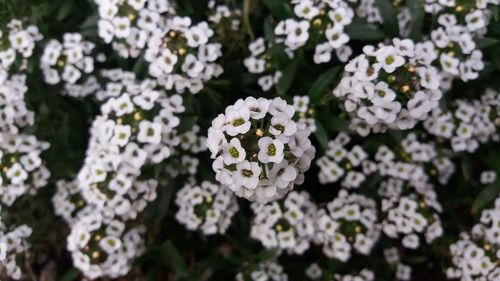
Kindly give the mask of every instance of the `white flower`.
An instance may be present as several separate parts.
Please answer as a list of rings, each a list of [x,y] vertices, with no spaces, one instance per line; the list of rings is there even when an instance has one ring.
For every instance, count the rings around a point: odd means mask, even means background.
[[[113,20],[113,24],[115,27],[115,36],[119,38],[125,38],[129,36],[130,34],[130,21],[128,17],[115,17]]]
[[[230,142],[223,147],[223,151],[224,163],[227,165],[236,164],[242,162],[246,157],[246,152],[241,146],[241,145],[240,141],[236,138],[232,138]]]
[[[299,17],[304,18],[310,20],[319,14],[319,9],[315,6],[313,2],[309,0],[304,0],[306,1],[301,1],[296,5],[294,7],[294,13]]]
[[[238,134],[245,134],[250,129],[251,123],[249,122],[250,114],[249,110],[245,107],[243,107],[238,110],[234,110],[226,112],[227,132],[230,136],[235,136]]]
[[[257,186],[259,181],[259,177],[262,171],[257,162],[250,162],[246,160],[242,162],[237,164],[236,166],[237,172],[236,170],[237,178],[238,182],[243,186],[250,189],[255,189]]]
[[[139,123],[139,131],[137,137],[138,141],[144,143],[146,143],[159,144],[161,140],[161,124],[155,123],[145,120],[144,120]]]
[[[376,56],[377,61],[379,62],[381,66],[387,73],[391,73],[395,71],[396,69],[397,68],[401,66],[405,63],[405,59],[397,54],[397,52],[395,48],[391,46],[387,46],[378,50]]]
[[[269,176],[268,174],[270,180],[279,188],[283,189],[288,187],[289,186],[291,182],[295,180],[297,176],[297,169],[290,165],[286,161],[282,161],[282,162],[276,165],[274,165],[272,169],[268,171]]]
[[[263,163],[270,163],[268,162],[280,163],[283,159],[284,155],[283,148],[284,150],[284,145],[281,141],[276,139],[274,140],[270,137],[264,137],[259,139],[258,144],[259,149],[258,156],[259,161]]]
[[[111,236],[107,236],[100,240],[99,243],[100,246],[106,253],[111,254],[115,253],[121,246],[121,241],[115,237]]]
[[[170,73],[172,72],[175,65],[177,63],[178,57],[169,50],[171,49],[164,49],[156,62],[157,62],[158,66],[162,71],[166,73]]]
[[[7,178],[9,179],[12,184],[17,185],[21,184],[28,178],[28,174],[19,163],[14,163],[11,167],[7,169],[6,174]]]
[[[485,20],[486,16],[484,15],[483,11],[479,9],[469,13],[465,16],[465,21],[466,19],[468,29],[473,32],[483,28],[487,25]]]
[[[480,176],[480,180],[481,184],[488,184],[493,183],[496,179],[497,175],[495,171],[483,171]]]
[[[344,33],[343,26],[339,25],[334,25],[334,26],[325,30],[325,35],[329,42],[332,48],[335,49],[339,48],[345,44],[349,41],[349,37]]]
[[[276,136],[282,135],[286,136],[290,136],[294,134],[297,130],[297,127],[295,122],[290,119],[287,115],[283,113],[280,113],[276,115],[271,119],[271,125],[269,129],[270,133]]]
[[[131,127],[128,125],[119,125],[119,124],[114,127],[113,138],[111,139],[111,143],[117,145],[121,146],[125,146],[129,141],[129,139],[131,135]]]
[[[190,77],[194,78],[198,77],[203,70],[204,66],[201,62],[197,60],[195,56],[189,53],[186,57],[184,62],[182,66],[182,70],[187,73]]]

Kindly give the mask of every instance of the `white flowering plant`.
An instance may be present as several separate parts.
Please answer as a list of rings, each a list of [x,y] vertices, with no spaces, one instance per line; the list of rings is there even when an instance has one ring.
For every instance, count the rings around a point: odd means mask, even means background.
[[[0,0],[0,280],[227,280],[250,281],[324,280],[347,281],[423,280],[500,281],[500,74],[500,0],[192,0]]]

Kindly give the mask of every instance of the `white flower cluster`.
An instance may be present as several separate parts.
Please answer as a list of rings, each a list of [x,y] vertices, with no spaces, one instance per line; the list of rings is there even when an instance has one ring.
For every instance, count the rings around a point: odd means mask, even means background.
[[[32,56],[36,41],[43,39],[37,27],[32,25],[25,28],[22,21],[14,19],[7,24],[5,29],[0,29],[0,39],[2,43],[0,49],[0,196],[1,203],[10,207],[16,199],[26,194],[34,194],[40,188],[47,184],[50,173],[44,164],[40,154],[49,147],[48,143],[39,141],[36,137],[24,133],[24,129],[34,123],[34,113],[26,108],[25,94],[28,90],[26,83],[26,75],[20,73],[28,68],[27,59]],[[14,226],[6,225],[0,215],[0,266],[7,275],[14,280],[19,280],[22,276],[22,271],[19,264],[20,256],[26,253],[30,247],[26,239],[32,234],[32,229],[26,225]]]
[[[0,190],[1,202],[7,205],[11,205],[17,198],[27,193],[34,194],[40,188],[46,185],[50,176],[50,172],[43,163],[40,154],[49,147],[48,143],[38,141],[34,136],[29,135],[4,133],[0,132]]]
[[[484,9],[486,9],[488,5],[500,5],[500,0],[487,0],[475,1],[466,4],[456,0],[424,0],[424,9],[427,13],[436,14],[440,12],[446,12],[450,10],[459,13],[463,13],[467,12],[467,16],[475,11],[479,11],[485,13]],[[470,11],[464,11],[467,7]]]
[[[222,67],[215,62],[222,56],[222,45],[219,43],[213,43],[212,39],[214,32],[209,26],[207,22],[201,22],[193,25],[189,17],[174,17],[166,20],[165,24],[152,31],[151,37],[148,41],[144,57],[149,63],[149,74],[157,79],[158,83],[169,90],[174,89],[178,92],[183,92],[187,90],[191,93],[195,94],[202,90],[205,82],[221,75],[223,71]]]
[[[53,205],[55,214],[63,218],[67,224],[72,225],[79,221],[83,217],[90,215],[94,212],[94,206],[86,202],[81,193],[77,180],[66,181],[64,180],[60,180],[56,182],[56,193],[53,195],[52,200]]]
[[[181,174],[195,175],[197,173],[200,162],[198,157],[194,155],[203,152],[207,150],[206,143],[206,137],[200,134],[200,128],[198,125],[194,125],[190,130],[176,136],[172,138],[172,141],[178,151],[183,152],[177,157],[175,154],[170,160],[166,168],[167,173],[174,178]]]
[[[10,231],[9,232],[7,228],[0,220],[0,265],[7,275],[14,280],[19,280],[22,276],[22,270],[18,263],[19,257],[24,254],[29,250],[30,246],[26,240],[32,233],[32,229],[26,225],[22,225],[17,227]]]
[[[90,278],[108,276],[112,278],[126,274],[129,270],[133,259],[141,253],[143,246],[142,227],[130,229],[128,222],[136,219],[148,204],[156,198],[157,179],[139,179],[143,169],[157,164],[170,157],[179,142],[176,129],[180,122],[178,115],[185,110],[182,99],[178,94],[168,97],[162,90],[155,90],[157,86],[154,80],[146,80],[139,83],[134,80],[134,75],[122,71],[112,70],[105,74],[114,77],[97,95],[106,102],[101,105],[101,114],[93,121],[90,140],[85,161],[75,182],[61,183],[58,191],[52,201],[58,205],[58,213],[70,223],[71,234],[68,238],[68,249],[72,252],[74,265]]]
[[[483,210],[480,218],[480,222],[473,227],[471,233],[462,233],[459,240],[450,246],[450,252],[452,256],[452,260],[453,266],[447,269],[447,277],[450,279],[458,279],[462,281],[473,280],[478,280],[493,281],[500,280],[500,268],[498,265],[500,261],[500,197],[498,197],[495,202],[494,208]]]
[[[315,238],[315,242],[322,245],[324,254],[328,257],[337,259],[343,262],[347,262],[353,254],[354,250],[358,253],[364,255],[369,255],[373,247],[377,242],[380,236],[380,226],[377,221],[377,207],[375,201],[362,195],[354,194],[349,194],[346,190],[342,189],[336,198],[327,204],[326,208],[322,208],[317,212]]]
[[[174,144],[170,143],[180,120],[176,115],[184,110],[180,96],[166,97],[164,92],[154,90],[154,81],[145,81],[139,84],[122,84],[118,90],[116,98],[111,97],[101,108],[101,115],[96,118],[91,129],[91,137],[84,165],[78,175],[79,186],[86,201],[100,208],[105,212],[122,217],[133,218],[146,206],[146,202],[156,199],[156,180],[136,182],[143,166],[158,163],[171,156]]]
[[[252,225],[250,235],[253,238],[260,241],[265,248],[271,248],[285,250],[289,253],[301,255],[310,247],[310,242],[312,239],[315,231],[314,226],[314,217],[316,210],[316,206],[309,198],[309,194],[304,191],[299,193],[294,190],[288,194],[283,202],[273,202],[265,204],[261,204],[256,202],[251,205],[253,212],[255,216]]]
[[[492,140],[499,141],[498,127],[500,126],[500,120],[497,116],[500,108],[500,94],[492,90],[486,90],[479,100],[474,100],[470,101],[464,100],[456,100],[457,108],[454,110],[445,111],[438,108],[432,111],[431,115],[424,123],[425,129],[431,134],[450,141],[452,149],[457,152],[466,151],[470,153],[476,151],[479,147],[480,143],[485,143]]]
[[[42,56],[40,60],[40,68],[42,69],[46,83],[54,85],[60,83],[61,81],[65,84],[76,84],[86,74],[91,74],[94,70],[94,60],[91,53],[95,47],[95,44],[89,41],[85,41],[80,33],[65,33],[63,36],[63,41],[62,43],[55,39],[51,39],[46,45]]]
[[[439,88],[441,80],[438,70],[430,64],[438,57],[432,42],[416,43],[409,39],[402,39],[394,38],[391,46],[381,44],[377,47],[368,45],[363,48],[363,53],[350,61],[345,67],[345,74],[339,84],[333,91],[334,96],[342,100],[344,109],[351,114],[351,128],[363,136],[369,135],[370,131],[379,132],[388,128],[400,130],[412,129],[418,121],[426,118],[431,110],[437,107],[442,94]]]
[[[332,52],[335,51],[338,58],[343,62],[347,61],[352,53],[352,49],[346,45],[350,39],[343,29],[350,24],[354,16],[354,12],[347,2],[338,0],[330,1],[296,0],[292,1],[294,14],[298,19],[290,18],[279,22],[274,30],[277,43],[284,43],[289,50],[293,51],[305,45],[309,41],[320,41],[315,46],[314,63],[318,64],[330,62],[332,56]]]
[[[401,261],[401,257],[399,251],[397,247],[392,247],[384,249],[384,255],[385,261],[395,269],[395,273],[397,280],[410,280],[411,278],[412,272],[413,270],[411,266],[402,263]]]
[[[5,29],[0,30],[0,40],[4,42],[0,48],[0,84],[3,84],[4,80],[7,78],[9,70],[14,69],[18,71],[26,69],[27,64],[26,59],[32,56],[35,47],[35,43],[43,38],[36,26],[32,25],[25,27],[24,26],[22,21],[17,19],[13,19],[7,24]]]
[[[415,185],[421,185],[430,181],[432,177],[437,177],[437,181],[442,184],[446,184],[455,171],[455,164],[449,158],[438,156],[438,152],[435,143],[431,142],[423,142],[419,141],[416,134],[410,133],[400,143],[401,148],[399,154],[395,148],[391,150],[388,146],[384,145],[379,146],[375,155],[375,159],[377,163],[377,170],[380,175],[389,177],[389,181],[398,182],[408,182]]]
[[[369,23],[383,23],[383,19],[375,0],[357,0],[355,1],[349,1],[352,2],[357,2],[357,7],[355,8],[356,14],[358,17],[363,18]]]
[[[0,84],[0,132],[8,132],[14,134],[19,133],[20,129],[28,125],[32,125],[34,121],[34,113],[27,108],[25,101],[25,94],[28,90],[26,83],[26,75],[22,74],[14,74],[9,77],[4,79]]]
[[[363,269],[358,272],[351,274],[346,274],[342,275],[337,273],[333,274],[333,278],[327,279],[334,281],[375,281],[375,275],[373,271],[367,269]],[[323,271],[320,266],[316,263],[312,263],[306,270],[306,275],[312,280],[327,280],[323,275]]]
[[[316,132],[316,122],[314,118],[314,110],[310,105],[310,100],[309,96],[294,96],[293,99],[293,105],[295,109],[298,114],[298,118],[297,122],[300,126],[304,126],[312,132]]]
[[[200,229],[205,235],[220,234],[224,234],[229,226],[232,218],[239,208],[234,194],[229,190],[223,186],[206,181],[204,181],[199,185],[189,183],[177,192],[175,202],[179,209],[175,216],[178,221],[190,230],[195,230]]]
[[[442,75],[445,80],[451,80],[457,77],[463,81],[467,81],[477,79],[480,71],[484,69],[484,64],[482,59],[483,55],[481,51],[477,49],[473,32],[484,27],[484,19],[479,19],[480,15],[475,16],[474,24],[469,24],[466,26],[460,25],[455,15],[451,14],[441,14],[438,18],[439,27],[431,32],[430,37],[435,45],[438,52],[440,53],[439,58],[440,68],[443,72]],[[451,83],[444,83],[440,86],[446,90],[451,87]]]
[[[175,14],[175,9],[169,0],[124,0],[120,1],[116,0],[111,1],[107,0],[94,0],[98,7],[99,18],[98,23],[98,34],[107,44],[112,43],[112,48],[121,56],[125,58],[137,58],[150,39],[153,31],[158,29],[164,20],[163,16]]]
[[[376,171],[376,164],[372,161],[368,159],[368,155],[361,146],[355,145],[350,148],[346,147],[352,139],[345,133],[341,133],[333,140],[329,141],[328,148],[325,152],[325,155],[319,158],[316,162],[320,170],[318,176],[320,184],[326,184],[336,182],[343,178],[341,186],[345,188],[359,188],[366,179],[368,175]]]
[[[230,28],[231,30],[238,31],[241,24],[241,18],[242,14],[240,9],[232,9],[227,5],[222,4],[216,5],[216,1],[212,0],[208,2],[208,6],[211,10],[208,17],[209,21],[215,24],[215,29],[219,26],[224,26],[226,23]]]
[[[265,73],[257,81],[263,92],[267,92],[268,91],[279,82],[282,76],[282,71],[276,68],[278,67],[272,61],[273,56],[269,54],[269,46],[266,46],[266,41],[263,37],[259,37],[254,41],[249,44],[248,48],[250,52],[250,56],[245,58],[243,61],[244,65],[249,72],[255,74],[260,74]]]
[[[107,276],[114,278],[124,275],[130,270],[133,259],[143,253],[145,249],[143,238],[145,231],[144,227],[129,228],[124,222],[117,220],[113,220],[106,222],[99,213],[92,213],[94,214],[83,217],[73,225],[67,240],[67,247],[70,252],[73,259],[74,266],[80,270],[89,278],[94,279],[103,276]]]
[[[207,145],[212,154],[211,156],[214,161],[212,166],[216,174],[216,180],[227,186],[239,196],[254,201],[264,203],[281,197],[293,188],[294,184],[301,184],[315,154],[315,149],[309,139],[310,131],[300,126],[292,119],[296,110],[284,100],[278,97],[272,100],[249,97],[244,100],[240,99],[233,105],[227,107],[224,114],[220,114],[212,121],[212,125],[208,131]]]
[[[258,264],[257,268],[246,274],[241,272],[236,275],[236,281],[244,281],[248,280],[255,281],[289,281],[288,275],[284,271],[282,266],[275,261],[270,260],[265,262]]]
[[[349,148],[351,139],[346,133],[340,133],[336,138],[328,143],[328,149],[322,157],[317,160],[317,165],[321,168],[318,176],[320,183],[325,184],[336,182],[341,180],[341,186],[349,189],[361,187],[371,174],[377,174],[389,179],[381,184],[383,189],[385,185],[397,185],[402,186],[405,182],[416,183],[414,184],[428,182],[436,176],[439,183],[446,184],[455,171],[455,165],[450,159],[438,156],[435,144],[431,142],[420,142],[417,138],[416,134],[412,133],[408,134],[400,143],[401,144],[391,149],[385,145],[380,145],[374,155],[367,153],[360,145],[355,145]]]
[[[391,195],[380,191],[382,197],[387,197],[382,199],[382,211],[384,215],[383,226],[383,232],[389,237],[393,239],[398,239],[402,237],[402,246],[409,249],[419,249],[421,242],[421,235],[425,237],[425,242],[429,244],[442,235],[443,231],[438,213],[442,211],[441,205],[438,203],[436,194],[431,186],[423,185],[409,188],[409,194],[406,190],[393,190]]]

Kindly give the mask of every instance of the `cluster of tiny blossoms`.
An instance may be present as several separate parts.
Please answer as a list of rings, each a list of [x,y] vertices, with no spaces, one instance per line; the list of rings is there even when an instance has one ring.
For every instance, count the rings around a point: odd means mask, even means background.
[[[190,230],[195,230],[200,229],[206,235],[217,234],[215,233],[224,234],[229,226],[232,218],[239,208],[233,193],[225,187],[218,184],[211,183],[205,180],[199,185],[189,183],[177,192],[175,202],[179,208],[176,214],[176,219]]]
[[[74,84],[83,77],[82,75],[91,73],[94,69],[94,60],[91,53],[95,46],[92,42],[83,40],[81,33],[65,33],[63,36],[63,41],[62,43],[55,39],[51,39],[46,45],[40,62],[40,66],[44,74],[45,82],[49,84],[58,84],[62,81],[68,84]]]
[[[4,133],[0,132],[0,190],[1,202],[7,205],[11,205],[17,198],[27,193],[34,194],[40,188],[46,185],[51,173],[48,170],[41,159],[40,154],[49,147],[48,143],[38,141],[34,136],[29,135]]]
[[[431,32],[430,36],[436,47],[436,50],[440,53],[439,58],[439,64],[442,71],[442,75],[445,80],[451,80],[456,77],[464,81],[474,80],[479,76],[479,72],[485,67],[482,59],[483,55],[481,51],[477,49],[473,32],[485,26],[483,21],[477,19],[475,24],[469,24],[465,26],[459,24],[456,16],[452,14],[441,14],[438,18],[439,27]],[[450,83],[443,83],[442,88],[446,89],[450,87]],[[479,25],[483,22],[483,26],[477,26]]]
[[[289,281],[288,275],[284,271],[283,267],[275,261],[270,260],[265,262],[259,263],[255,269],[249,270],[249,272],[239,272],[236,276],[236,281],[244,281],[248,280],[255,281]]]
[[[295,109],[298,114],[298,119],[297,121],[300,127],[302,125],[304,126],[312,132],[315,132],[317,128],[316,127],[316,122],[314,118],[315,109],[310,106],[310,100],[309,96],[294,96],[293,99],[293,105]]]
[[[322,245],[324,254],[328,257],[337,259],[343,262],[348,261],[353,254],[354,250],[358,253],[364,255],[369,255],[373,247],[379,239],[380,233],[380,226],[377,221],[377,211],[375,201],[362,195],[354,194],[350,194],[345,190],[339,190],[338,197],[327,204],[326,208],[323,208],[318,211],[316,221],[315,242]]]
[[[416,186],[398,189],[399,186],[391,186],[379,192],[382,197],[382,211],[384,215],[383,226],[383,231],[389,238],[396,239],[401,238],[401,242],[404,247],[410,249],[418,249],[421,244],[422,235],[426,243],[430,244],[437,238],[441,237],[443,233],[441,222],[438,214],[443,210],[437,199],[436,194],[431,186],[427,185]]]
[[[303,46],[308,42],[315,42],[315,53],[313,59],[316,64],[325,63],[330,62],[334,50],[338,58],[343,62],[347,61],[352,52],[351,48],[346,45],[349,41],[349,36],[345,33],[344,28],[351,23],[354,13],[348,2],[339,0],[329,1],[297,0],[292,2],[294,13],[297,19],[291,18],[280,21],[274,29],[277,43],[284,43],[289,50],[294,51]]]
[[[209,26],[207,22],[201,22],[193,25],[189,17],[174,17],[165,21],[166,23],[153,31],[151,37],[148,41],[144,57],[149,63],[149,74],[157,79],[158,83],[162,85],[169,90],[174,89],[178,92],[183,92],[187,90],[191,93],[195,94],[202,90],[205,82],[222,74],[223,70],[221,66],[215,62],[222,56],[222,44],[212,42],[214,32]]]
[[[377,47],[368,45],[363,48],[363,53],[350,61],[345,67],[345,75],[333,92],[334,96],[342,100],[344,109],[352,115],[351,128],[364,136],[368,135],[370,131],[379,132],[388,128],[400,130],[412,129],[418,121],[426,118],[431,110],[437,107],[442,94],[439,88],[441,79],[438,70],[430,64],[438,57],[432,42],[416,43],[409,39],[399,39],[395,38],[392,45],[385,45],[381,44]]]
[[[32,125],[34,121],[34,113],[26,108],[25,95],[28,90],[26,83],[26,75],[22,74],[14,74],[9,77],[4,79],[0,84],[0,132],[8,132],[16,134],[20,131],[20,129],[28,125]]]
[[[26,240],[32,233],[32,229],[26,225],[22,225],[15,228],[9,231],[8,227],[2,222],[0,217],[0,265],[5,271],[8,276],[14,280],[19,280],[22,276],[22,272],[21,268],[17,263],[20,255],[25,254],[29,250],[30,246]]]
[[[128,58],[135,58],[139,56],[141,52],[145,47],[153,32],[159,28],[161,23],[165,21],[164,16],[174,14],[175,10],[172,4],[167,0],[125,0],[121,1],[95,0],[98,10],[99,15],[98,26],[98,34],[107,44],[111,43],[113,48],[121,57]]]
[[[185,174],[194,176],[197,173],[200,162],[197,154],[201,153],[207,150],[206,143],[206,137],[200,134],[201,129],[198,125],[194,125],[190,130],[178,135],[171,140],[176,143],[175,147],[179,153],[170,158],[165,171],[173,178],[174,178],[181,174]]]
[[[32,25],[25,27],[22,21],[17,19],[12,19],[4,28],[0,30],[0,39],[2,43],[0,47],[0,84],[2,84],[7,77],[9,70],[21,71],[26,69],[27,65],[27,59],[32,56],[36,42],[42,39],[43,37],[36,26]]]
[[[471,153],[477,150],[480,144],[490,141],[498,141],[499,137],[498,132],[498,128],[500,125],[500,120],[498,116],[498,112],[500,107],[500,94],[492,90],[486,90],[486,93],[482,95],[480,99],[468,101],[469,100],[456,100],[456,109],[444,110],[438,108],[434,110],[428,119],[424,121],[424,126],[427,131],[439,139],[449,140],[452,149],[457,152],[462,152],[466,151]]]
[[[325,276],[331,276],[333,277],[327,280],[340,281],[375,281],[375,275],[373,271],[367,269],[363,269],[358,272],[350,274],[344,274],[344,275],[336,273],[327,275],[317,263],[313,263],[307,268],[306,272],[306,276],[312,280],[326,280],[328,277]]]
[[[83,217],[76,222],[72,227],[67,240],[67,247],[70,252],[73,259],[74,266],[80,270],[89,278],[94,279],[103,276],[107,276],[114,278],[127,274],[130,269],[133,259],[142,254],[145,249],[143,237],[145,231],[144,227],[131,227],[119,220],[111,220],[106,224],[103,219],[97,212]]]
[[[328,143],[328,149],[322,157],[317,160],[317,165],[321,168],[318,176],[320,183],[325,184],[336,182],[341,180],[342,187],[351,189],[361,187],[370,175],[376,174],[388,178],[382,185],[401,185],[405,182],[418,183],[429,182],[436,176],[439,183],[446,184],[455,171],[455,166],[451,160],[447,158],[438,156],[438,151],[433,142],[422,142],[418,140],[416,134],[410,133],[402,140],[398,146],[391,149],[385,145],[380,145],[375,153],[368,153],[359,145],[354,145],[350,148],[350,137],[344,133],[340,133],[336,138]]]
[[[320,184],[326,184],[336,182],[343,178],[341,185],[345,188],[359,188],[366,179],[366,177],[376,170],[376,164],[368,159],[368,155],[360,145],[355,145],[350,148],[348,146],[351,140],[349,136],[345,133],[341,133],[333,140],[329,141],[328,148],[325,152],[325,155],[317,159],[316,163],[321,168],[318,176]]]
[[[255,215],[252,224],[250,235],[253,238],[258,240],[267,248],[275,248],[288,251],[288,253],[302,255],[310,246],[310,242],[312,239],[315,231],[314,226],[314,216],[316,211],[316,207],[314,203],[310,201],[309,194],[304,191],[300,193],[292,190],[287,196],[285,200],[279,203],[273,202],[265,204],[261,204],[256,202],[252,204],[252,209]]]
[[[29,26],[25,28],[22,21],[14,19],[7,24],[5,29],[0,30],[0,84],[0,201],[5,206],[11,206],[16,199],[26,194],[34,194],[40,188],[46,185],[50,176],[49,172],[40,156],[42,152],[48,148],[49,144],[38,140],[35,136],[25,134],[24,128],[34,123],[34,113],[27,109],[25,101],[25,95],[28,90],[26,83],[26,75],[21,73],[28,68],[27,59],[31,57],[37,41],[43,39],[36,26]],[[10,278],[17,280],[22,277],[22,271],[19,262],[29,250],[30,246],[27,241],[33,230],[27,225],[6,225],[2,217],[0,215],[0,266]],[[9,211],[7,207],[0,206],[0,212]]]
[[[227,107],[224,114],[220,114],[213,120],[208,132],[207,145],[212,154],[213,168],[216,173],[216,179],[226,185],[240,197],[244,197],[252,201],[265,202],[281,197],[293,188],[294,184],[301,184],[304,179],[304,172],[308,170],[316,152],[309,139],[310,131],[292,120],[296,110],[284,100],[280,98],[270,100],[263,98],[256,99],[248,96],[245,100],[240,99],[233,105]]]
[[[273,56],[269,54],[269,49],[264,38],[260,37],[254,41],[249,44],[248,48],[250,52],[250,56],[247,57],[242,61],[248,72],[255,74],[263,74],[257,81],[263,92],[267,92],[268,91],[279,82],[282,76],[282,71],[278,69],[276,65],[272,62]],[[287,54],[290,56],[292,54]]]
[[[98,96],[105,101],[101,107],[101,115],[97,116],[92,125],[90,132],[91,136],[84,164],[79,173],[75,183],[70,182],[60,184],[66,187],[66,191],[59,190],[53,200],[55,205],[64,207],[57,212],[70,223],[71,232],[68,238],[68,249],[72,254],[74,265],[90,278],[107,276],[115,277],[127,274],[134,258],[141,254],[143,247],[142,226],[130,228],[129,221],[136,220],[147,205],[156,198],[157,179],[140,179],[141,172],[148,167],[159,163],[169,157],[178,143],[176,128],[180,122],[177,115],[185,110],[180,96],[176,95],[168,97],[163,90],[156,90],[157,86],[155,81],[151,80],[136,82],[130,73],[113,70],[106,73],[112,80],[98,92]]]
[[[500,261],[500,197],[498,197],[493,208],[484,210],[481,215],[479,223],[474,226],[470,234],[466,233],[462,233],[459,240],[450,246],[450,252],[452,256],[452,260],[453,266],[447,269],[447,277],[450,279],[455,279],[463,281],[470,280],[480,280],[491,281],[500,280],[500,268],[498,265]]]

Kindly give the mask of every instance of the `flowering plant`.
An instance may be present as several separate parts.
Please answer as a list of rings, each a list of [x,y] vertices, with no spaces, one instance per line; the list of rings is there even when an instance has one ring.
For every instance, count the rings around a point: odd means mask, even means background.
[[[0,280],[227,280],[250,281],[325,280],[346,281],[423,280],[500,281],[500,87],[497,79],[500,75],[500,0],[51,0],[19,0],[0,2]]]

